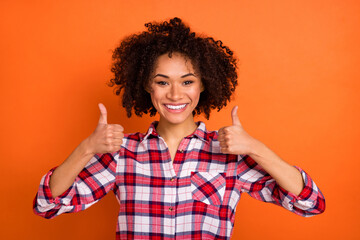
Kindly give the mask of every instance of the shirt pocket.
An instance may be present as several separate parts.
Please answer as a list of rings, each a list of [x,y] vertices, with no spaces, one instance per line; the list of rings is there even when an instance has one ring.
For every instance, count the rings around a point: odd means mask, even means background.
[[[191,189],[193,201],[194,200],[200,201],[207,204],[217,206],[222,204],[223,198],[225,193],[226,183],[226,173],[221,173],[214,171],[208,172],[191,172]]]

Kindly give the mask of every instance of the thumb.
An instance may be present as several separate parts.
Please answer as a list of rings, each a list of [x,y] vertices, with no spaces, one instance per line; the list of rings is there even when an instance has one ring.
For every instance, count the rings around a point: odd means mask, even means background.
[[[233,108],[231,113],[232,117],[232,124],[236,126],[241,126],[241,124],[237,114],[238,106],[234,106],[234,108]]]
[[[98,104],[100,111],[99,125],[100,124],[107,124],[107,111],[105,107],[102,103],[100,103]]]

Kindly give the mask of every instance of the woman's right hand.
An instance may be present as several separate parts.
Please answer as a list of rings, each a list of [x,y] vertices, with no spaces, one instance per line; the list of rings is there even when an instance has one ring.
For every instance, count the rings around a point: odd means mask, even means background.
[[[120,150],[124,135],[122,126],[117,124],[107,124],[107,112],[105,106],[101,103],[99,104],[100,114],[100,118],[97,126],[94,132],[90,136],[80,143],[70,155],[60,166],[56,168],[51,176],[49,184],[52,194],[54,198],[58,196],[68,189],[73,183],[77,176],[96,153],[111,153]]]
[[[100,115],[99,121],[97,126],[93,133],[86,139],[86,144],[87,152],[94,154],[98,153],[102,154],[103,153],[109,153],[114,152],[119,150],[123,141],[124,134],[123,133],[124,128],[118,124],[107,124],[107,111],[105,107],[102,103],[99,103]]]

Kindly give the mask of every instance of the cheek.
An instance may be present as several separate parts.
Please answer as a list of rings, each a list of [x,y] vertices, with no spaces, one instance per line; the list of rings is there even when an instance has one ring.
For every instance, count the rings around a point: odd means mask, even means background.
[[[156,110],[159,111],[159,107],[158,107],[161,103],[160,104],[161,96],[159,93],[160,92],[154,91],[153,90],[151,91],[150,92],[151,101]]]
[[[192,99],[196,100],[197,98],[197,101],[200,97],[201,92],[200,88],[196,88],[198,89],[194,89],[190,92],[189,93],[189,97],[190,95]]]
[[[153,105],[154,105],[156,97],[154,96],[153,92],[150,92],[151,102],[152,100]]]
[[[152,101],[159,100],[160,99],[160,95],[159,92],[155,91],[152,90],[150,93],[150,94]]]

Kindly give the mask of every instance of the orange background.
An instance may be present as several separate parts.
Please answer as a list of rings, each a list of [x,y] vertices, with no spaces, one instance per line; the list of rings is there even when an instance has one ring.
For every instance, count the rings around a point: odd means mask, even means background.
[[[0,239],[65,239],[114,239],[118,206],[114,195],[110,194],[94,206],[80,213],[63,215],[51,220],[45,220],[33,214],[32,203],[41,177],[51,168],[61,163],[81,141],[91,133],[97,124],[99,114],[97,102],[105,103],[109,114],[109,122],[122,124],[126,132],[145,131],[153,118],[148,117],[127,119],[124,110],[119,105],[119,100],[105,84],[110,78],[111,51],[124,36],[144,30],[143,23],[154,20],[162,20],[177,16],[188,22],[194,31],[202,32],[221,40],[233,49],[240,61],[239,76],[239,86],[231,104],[219,113],[213,112],[206,126],[214,130],[231,123],[230,112],[234,105],[239,105],[239,117],[248,132],[266,144],[288,162],[302,167],[311,175],[326,197],[327,208],[324,214],[310,218],[302,218],[279,207],[257,201],[244,194],[238,206],[234,230],[233,239],[360,239],[358,178],[360,153],[359,144],[360,41],[360,1],[259,1],[197,1],[193,0],[137,1],[21,1],[1,0],[0,5],[0,78],[1,116],[0,132],[1,162]]]

